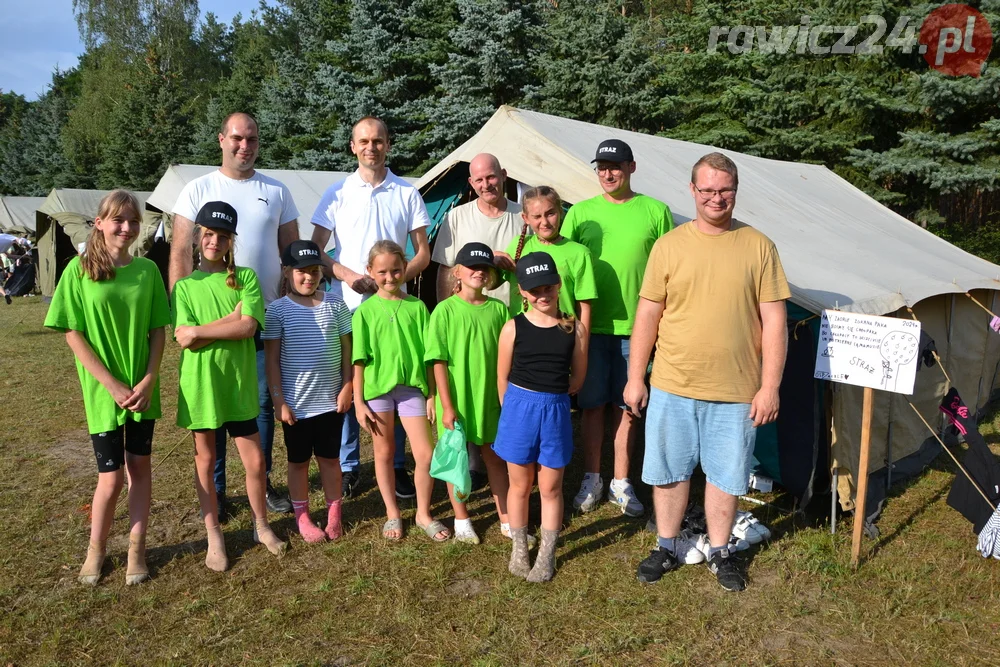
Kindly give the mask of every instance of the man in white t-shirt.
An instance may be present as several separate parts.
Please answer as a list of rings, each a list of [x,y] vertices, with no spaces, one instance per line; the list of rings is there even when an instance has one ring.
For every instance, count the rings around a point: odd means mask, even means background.
[[[222,158],[222,168],[189,182],[181,192],[174,206],[173,232],[169,269],[169,283],[171,291],[175,281],[192,273],[192,246],[194,242],[194,220],[203,204],[212,201],[223,201],[234,207],[238,213],[239,229],[235,244],[235,264],[253,269],[258,277],[266,307],[279,296],[281,273],[280,256],[284,247],[298,238],[298,212],[288,188],[278,181],[254,170],[259,146],[258,126],[254,118],[247,113],[232,113],[224,120],[219,135]],[[258,389],[261,410],[257,422],[268,475],[266,500],[270,511],[288,513],[293,511],[290,501],[275,491],[270,482],[274,425],[273,407],[267,386],[263,350],[258,331],[256,336]],[[216,452],[215,483],[219,506],[220,519],[224,516],[226,443],[226,431],[220,428],[216,435]]]
[[[506,172],[494,155],[483,153],[474,157],[469,165],[469,183],[477,195],[475,200],[450,210],[442,221],[435,242],[432,259],[440,265],[437,274],[437,301],[443,301],[453,293],[454,283],[452,271],[458,251],[466,244],[472,242],[483,243],[493,249],[505,250],[512,239],[520,234],[524,224],[521,214],[521,205],[505,197]],[[504,281],[495,290],[486,290],[486,294],[500,300],[507,305],[509,301],[509,283]]]
[[[355,124],[350,143],[351,150],[358,159],[358,170],[326,190],[312,218],[313,228],[312,240],[325,250],[332,244],[333,251],[324,256],[324,272],[334,278],[331,290],[341,296],[352,312],[377,289],[374,281],[365,274],[370,248],[379,240],[393,240],[405,249],[409,238],[415,253],[406,266],[404,282],[414,279],[429,265],[430,256],[426,230],[430,220],[424,203],[417,189],[391,172],[385,164],[390,145],[388,128],[381,119],[366,116]],[[359,426],[353,409],[345,417],[340,460],[343,473],[343,497],[351,497],[359,483]],[[405,467],[405,432],[397,425],[395,458],[396,496],[403,498],[415,498],[415,489]]]

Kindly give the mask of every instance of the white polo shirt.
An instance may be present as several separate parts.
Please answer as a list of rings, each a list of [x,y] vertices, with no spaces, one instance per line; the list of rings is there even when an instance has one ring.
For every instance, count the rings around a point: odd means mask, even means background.
[[[417,189],[388,170],[383,182],[374,187],[364,181],[356,171],[343,180],[330,186],[324,193],[310,222],[332,232],[330,244],[334,249],[333,260],[354,271],[364,274],[370,249],[379,240],[393,240],[405,249],[410,233],[431,224],[426,207]],[[339,281],[334,281],[330,291],[341,297],[352,312],[361,304],[365,297]]]
[[[235,241],[235,264],[253,269],[257,275],[265,305],[278,298],[281,279],[280,253],[278,247],[278,227],[295,221],[299,215],[290,192],[284,184],[259,172],[247,179],[231,179],[217,170],[193,180],[185,185],[173,207],[173,213],[194,221],[203,204],[213,201],[224,201],[237,210],[237,235]]]

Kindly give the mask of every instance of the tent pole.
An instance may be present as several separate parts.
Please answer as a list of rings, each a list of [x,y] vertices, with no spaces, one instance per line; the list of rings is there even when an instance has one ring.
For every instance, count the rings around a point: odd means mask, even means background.
[[[853,531],[851,563],[854,568],[858,568],[864,526],[866,518],[866,502],[868,478],[874,391],[871,387],[865,387],[863,397],[863,408],[860,459],[857,474],[858,474]]]
[[[836,511],[838,499],[838,480],[839,476],[837,467],[832,468],[831,481],[831,496],[830,531],[831,535],[836,534]]]

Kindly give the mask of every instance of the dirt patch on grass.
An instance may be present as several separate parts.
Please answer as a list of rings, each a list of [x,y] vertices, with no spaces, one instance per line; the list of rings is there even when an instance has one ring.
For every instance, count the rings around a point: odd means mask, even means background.
[[[87,429],[79,429],[65,434],[45,448],[45,456],[52,460],[58,465],[64,467],[67,475],[75,479],[96,479],[96,467],[92,443]]]
[[[445,586],[445,592],[450,595],[458,596],[465,599],[469,599],[477,596],[486,591],[487,587],[485,583],[480,579],[471,577],[466,578],[461,577],[454,579]]]

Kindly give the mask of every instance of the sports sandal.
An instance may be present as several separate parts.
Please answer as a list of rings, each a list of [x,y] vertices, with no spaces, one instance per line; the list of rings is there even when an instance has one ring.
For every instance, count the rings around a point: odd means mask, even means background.
[[[415,525],[424,531],[426,535],[436,542],[445,542],[451,537],[451,533],[445,525],[438,520],[432,520],[429,524],[425,526],[415,521]],[[445,536],[440,538],[436,536],[441,532],[445,533]]]
[[[393,519],[388,519],[384,524],[382,530],[382,534],[385,539],[392,541],[400,541],[403,535],[402,522],[401,518],[395,518]],[[398,532],[398,536],[393,537],[390,533],[394,532]]]

